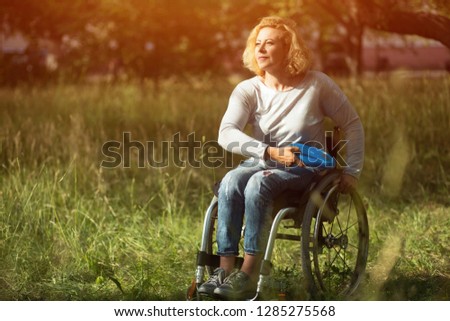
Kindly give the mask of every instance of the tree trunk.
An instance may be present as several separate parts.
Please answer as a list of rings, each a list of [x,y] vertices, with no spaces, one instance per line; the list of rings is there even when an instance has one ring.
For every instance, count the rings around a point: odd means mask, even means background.
[[[366,2],[361,1],[360,4],[364,9],[364,14],[362,15],[363,23],[369,27],[378,30],[403,34],[409,34],[437,40],[450,49],[450,19],[444,16],[430,13],[420,12],[412,12],[396,10],[390,11],[385,8],[370,5],[370,1]]]

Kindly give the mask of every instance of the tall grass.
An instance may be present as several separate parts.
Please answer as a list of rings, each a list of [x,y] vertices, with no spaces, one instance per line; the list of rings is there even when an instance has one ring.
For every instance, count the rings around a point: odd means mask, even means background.
[[[193,276],[196,251],[200,241],[203,213],[211,196],[211,184],[226,172],[225,168],[198,168],[170,166],[163,168],[137,168],[138,153],[132,153],[131,168],[102,168],[99,163],[106,158],[101,151],[104,143],[113,140],[121,141],[124,132],[129,132],[135,141],[170,141],[177,132],[183,138],[194,132],[196,138],[205,141],[215,140],[220,119],[226,107],[228,96],[234,84],[221,80],[192,78],[187,84],[168,79],[157,92],[151,83],[132,83],[108,85],[59,85],[35,88],[0,89],[0,300],[94,300],[133,299],[175,300],[184,298],[184,293]],[[446,131],[450,124],[450,78],[411,78],[401,74],[381,79],[338,80],[362,118],[366,132],[366,161],[361,186],[368,208],[371,232],[371,247],[367,281],[362,286],[360,296],[365,299],[444,299],[449,297],[449,271],[445,258],[450,253],[448,203],[450,148]]]
[[[356,106],[363,120],[366,132],[366,142],[367,156],[365,166],[366,178],[375,183],[375,187],[380,188],[385,195],[390,196],[390,192],[401,193],[405,194],[409,193],[415,196],[431,193],[447,196],[449,189],[449,181],[448,176],[450,145],[445,133],[450,123],[449,78],[412,78],[404,73],[397,73],[386,79],[380,79],[373,81],[369,79],[363,80],[347,88],[348,94]]]

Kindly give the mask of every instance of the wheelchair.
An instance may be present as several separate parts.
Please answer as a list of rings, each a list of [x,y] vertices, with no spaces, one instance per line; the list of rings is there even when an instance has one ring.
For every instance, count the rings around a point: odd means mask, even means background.
[[[264,299],[264,290],[273,268],[272,259],[276,240],[281,239],[299,243],[301,264],[297,262],[291,263],[301,266],[303,285],[308,299],[315,300],[339,300],[348,298],[355,292],[363,277],[367,263],[369,240],[369,231],[367,215],[362,199],[356,190],[343,194],[339,192],[338,187],[341,174],[341,169],[329,169],[317,174],[312,183],[306,191],[294,193],[290,192],[284,193],[282,199],[275,200],[275,207],[272,225],[260,269],[256,292],[252,300]],[[219,265],[220,258],[215,253],[215,233],[217,221],[218,200],[216,192],[206,211],[203,228],[201,245],[197,255],[197,266],[194,279],[187,291],[187,300],[200,300],[204,299],[196,290],[205,280],[206,273],[209,277]],[[297,230],[298,234],[284,233],[285,229],[281,227],[282,222],[290,222],[288,227]],[[237,268],[242,264],[243,258],[239,256],[236,261]],[[242,232],[245,233],[245,225]]]

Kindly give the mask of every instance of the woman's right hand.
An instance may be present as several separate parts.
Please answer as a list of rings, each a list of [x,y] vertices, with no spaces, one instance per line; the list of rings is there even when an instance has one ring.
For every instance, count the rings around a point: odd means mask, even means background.
[[[301,161],[295,154],[300,152],[299,148],[295,146],[290,146],[278,148],[269,146],[266,150],[266,158],[277,162],[287,167],[296,165],[304,168],[304,164]]]

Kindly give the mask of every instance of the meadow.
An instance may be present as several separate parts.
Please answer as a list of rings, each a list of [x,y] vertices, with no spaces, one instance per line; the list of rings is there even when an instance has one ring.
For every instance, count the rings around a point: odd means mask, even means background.
[[[178,155],[164,153],[164,142],[173,142],[175,136],[187,142],[192,135],[203,144],[217,140],[217,129],[236,79],[215,79],[206,76],[163,80],[157,88],[152,82],[139,82],[88,84],[57,84],[33,87],[0,88],[0,300],[184,300],[186,290],[194,276],[196,253],[199,246],[204,212],[212,195],[211,185],[227,171],[226,166],[207,166],[204,150],[187,147]],[[426,77],[400,72],[385,76],[351,79],[336,79],[359,113],[366,132],[366,159],[360,187],[368,213],[370,229],[370,248],[366,277],[355,298],[361,300],[448,300],[450,296],[450,232],[449,188],[450,144],[447,131],[450,127],[450,76]],[[104,153],[105,142],[123,142],[125,132],[133,142],[153,142],[154,149],[145,151],[145,166],[139,166],[143,154],[135,147],[129,155],[129,166],[100,166],[109,160]],[[289,267],[274,276],[291,278],[291,290],[302,285]],[[166,166],[149,166],[148,158],[169,162]],[[201,165],[192,167],[186,160],[193,154]]]

